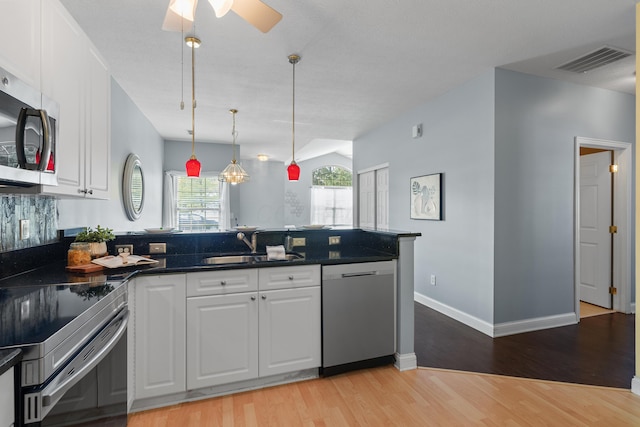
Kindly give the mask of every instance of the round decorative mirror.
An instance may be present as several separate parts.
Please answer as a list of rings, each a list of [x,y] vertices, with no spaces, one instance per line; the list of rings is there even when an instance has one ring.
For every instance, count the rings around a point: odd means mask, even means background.
[[[144,203],[144,178],[140,159],[137,155],[132,153],[127,158],[124,169],[122,185],[123,202],[126,214],[131,221],[135,221],[140,217]]]

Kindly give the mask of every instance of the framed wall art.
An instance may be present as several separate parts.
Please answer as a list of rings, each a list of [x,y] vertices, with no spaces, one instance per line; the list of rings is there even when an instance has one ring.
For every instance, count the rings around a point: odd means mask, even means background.
[[[410,178],[410,218],[422,220],[442,220],[442,194],[441,189],[442,173],[419,176]]]

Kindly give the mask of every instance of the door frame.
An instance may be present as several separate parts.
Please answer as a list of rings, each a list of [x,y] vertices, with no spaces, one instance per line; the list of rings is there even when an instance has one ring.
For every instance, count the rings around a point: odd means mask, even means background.
[[[599,148],[613,151],[615,164],[619,165],[618,170],[614,178],[613,199],[614,209],[613,222],[618,229],[612,245],[614,257],[612,266],[614,279],[617,289],[617,294],[613,296],[613,310],[628,313],[632,313],[631,292],[631,249],[632,239],[631,234],[632,226],[631,222],[632,196],[632,143],[613,141],[581,137],[575,137],[574,142],[574,283],[575,308],[576,322],[580,322],[580,294],[579,290],[580,276],[580,217],[579,213],[580,199],[580,147]]]

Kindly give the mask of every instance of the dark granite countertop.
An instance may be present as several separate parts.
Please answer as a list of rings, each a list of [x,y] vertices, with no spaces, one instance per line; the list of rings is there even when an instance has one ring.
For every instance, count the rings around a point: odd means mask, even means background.
[[[0,375],[4,374],[7,371],[12,367],[19,363],[22,358],[22,351],[18,349],[8,349],[4,350],[0,350]]]
[[[230,255],[230,253],[205,253],[166,255],[153,255],[152,258],[158,260],[158,264],[134,266],[103,270],[98,272],[87,274],[78,274],[65,271],[66,261],[59,261],[10,277],[0,280],[0,289],[21,286],[40,286],[78,284],[91,284],[124,281],[137,274],[157,274],[250,268],[313,264],[320,264],[324,265],[384,261],[398,258],[393,254],[364,247],[356,248],[349,248],[343,247],[339,250],[329,250],[321,248],[316,249],[308,248],[304,251],[296,252],[301,258],[289,261],[266,261],[232,264],[211,265],[203,262],[204,258],[215,256]],[[245,252],[233,254],[248,254]]]

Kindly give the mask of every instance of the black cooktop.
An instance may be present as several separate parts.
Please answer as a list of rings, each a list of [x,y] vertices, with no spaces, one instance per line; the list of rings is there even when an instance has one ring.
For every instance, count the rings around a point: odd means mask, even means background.
[[[43,342],[52,335],[124,283],[120,281],[107,281],[106,276],[102,276],[98,281],[92,283],[85,280],[80,283],[73,283],[49,285],[5,287],[0,288],[0,347],[18,346]]]

